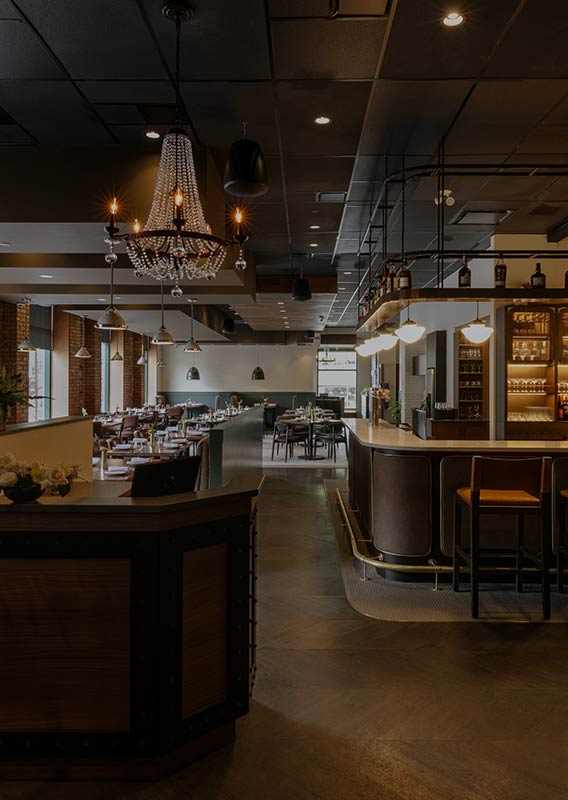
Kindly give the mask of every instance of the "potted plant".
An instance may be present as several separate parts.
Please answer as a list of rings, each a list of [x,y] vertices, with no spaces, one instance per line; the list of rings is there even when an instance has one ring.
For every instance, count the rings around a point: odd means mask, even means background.
[[[41,396],[30,396],[27,391],[23,383],[22,373],[9,374],[6,366],[0,367],[0,431],[5,431],[7,417],[11,409],[20,404],[31,405],[30,401],[38,399],[45,399]]]
[[[389,411],[391,416],[392,421],[395,426],[400,426],[402,421],[402,404],[397,400],[390,403]]]

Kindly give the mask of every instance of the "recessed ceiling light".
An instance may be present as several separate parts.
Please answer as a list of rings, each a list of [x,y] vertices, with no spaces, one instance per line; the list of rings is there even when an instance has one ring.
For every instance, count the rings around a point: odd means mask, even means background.
[[[0,242],[0,247],[10,247],[11,245],[10,243],[4,242]]]
[[[98,298],[98,301],[101,302],[106,302],[106,298]]]
[[[353,273],[349,271],[347,271],[343,273],[345,274],[343,275],[350,275]]]
[[[147,138],[152,139],[159,139],[160,137],[160,133],[154,130],[150,130],[145,132],[145,134]]]
[[[322,115],[315,118],[314,122],[319,125],[326,125],[330,123],[332,119],[326,116]]]
[[[280,305],[284,305],[284,302],[282,301],[278,301],[278,303],[276,304]]]
[[[119,296],[115,296],[116,301],[117,300],[121,300],[122,298]]]
[[[345,291],[347,289],[344,287],[339,287],[340,292],[341,291]]]
[[[447,14],[442,20],[442,24],[447,27],[457,27],[461,25],[465,20],[465,16],[458,11],[454,11]]]
[[[54,277],[53,275],[46,274],[42,274],[41,273],[40,278],[46,279],[50,279]]]
[[[310,243],[309,246],[313,248],[317,247],[320,245],[317,243]]]
[[[311,230],[316,230],[320,229],[320,225],[314,224],[309,226]]]

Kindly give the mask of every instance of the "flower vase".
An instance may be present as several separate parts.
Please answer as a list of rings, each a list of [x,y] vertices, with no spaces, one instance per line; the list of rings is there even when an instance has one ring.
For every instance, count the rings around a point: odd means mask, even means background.
[[[14,504],[26,503],[35,501],[42,495],[43,491],[41,484],[33,483],[31,485],[6,487],[3,490],[6,497]]]

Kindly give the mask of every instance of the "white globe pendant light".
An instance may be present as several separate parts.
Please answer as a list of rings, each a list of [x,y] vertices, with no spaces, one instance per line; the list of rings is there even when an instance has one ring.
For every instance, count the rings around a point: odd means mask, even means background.
[[[479,301],[477,301],[476,319],[465,326],[462,330],[462,332],[467,341],[473,344],[483,344],[490,338],[494,331],[493,328],[484,321],[479,318]]]

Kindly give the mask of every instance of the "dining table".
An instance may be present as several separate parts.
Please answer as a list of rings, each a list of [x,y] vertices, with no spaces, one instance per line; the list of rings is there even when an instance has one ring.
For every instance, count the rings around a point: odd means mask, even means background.
[[[308,431],[307,446],[307,455],[299,456],[300,459],[307,460],[323,460],[325,456],[318,456],[315,444],[314,430],[315,426],[325,424],[327,420],[325,417],[311,416],[298,416],[291,419],[281,420],[292,427],[307,427]]]

